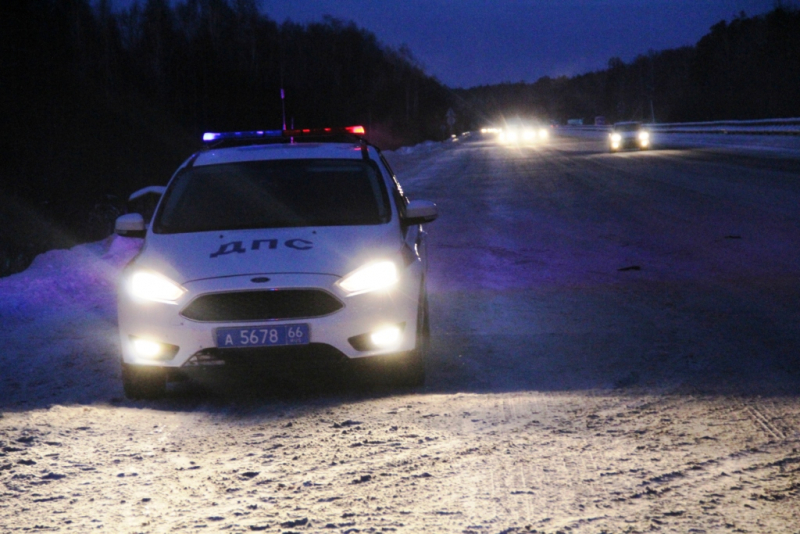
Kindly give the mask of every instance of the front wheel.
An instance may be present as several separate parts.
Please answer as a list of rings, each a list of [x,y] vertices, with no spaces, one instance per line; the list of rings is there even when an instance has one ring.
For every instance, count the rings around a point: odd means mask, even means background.
[[[398,378],[401,385],[409,387],[418,387],[424,385],[425,381],[425,365],[430,339],[430,330],[427,294],[424,294],[421,300],[420,309],[418,315],[417,337],[415,349],[406,356],[402,364],[403,366]]]
[[[167,374],[165,368],[154,366],[149,366],[135,365],[122,363],[122,379],[125,396],[129,399],[156,399],[164,396],[166,391]]]

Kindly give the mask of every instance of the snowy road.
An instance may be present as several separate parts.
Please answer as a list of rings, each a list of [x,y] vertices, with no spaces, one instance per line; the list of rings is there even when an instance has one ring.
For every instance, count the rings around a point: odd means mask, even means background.
[[[419,391],[334,387],[309,378],[287,387],[267,382],[265,389],[212,385],[211,391],[180,383],[164,401],[122,401],[115,347],[113,285],[118,268],[135,252],[135,241],[119,239],[40,256],[30,270],[0,281],[0,532],[44,531],[75,532],[531,532],[800,532],[800,219],[800,157],[683,149],[606,154],[601,140],[557,138],[543,148],[508,149],[480,141],[424,146],[387,155],[411,197],[436,200],[443,215],[430,227],[432,340],[427,386]]]

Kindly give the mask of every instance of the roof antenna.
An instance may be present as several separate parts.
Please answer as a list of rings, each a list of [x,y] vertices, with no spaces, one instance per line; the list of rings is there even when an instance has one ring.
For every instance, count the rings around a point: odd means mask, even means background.
[[[283,130],[287,130],[286,125],[285,102],[285,94],[284,89],[285,88],[281,87],[280,92],[281,102],[282,106]]]

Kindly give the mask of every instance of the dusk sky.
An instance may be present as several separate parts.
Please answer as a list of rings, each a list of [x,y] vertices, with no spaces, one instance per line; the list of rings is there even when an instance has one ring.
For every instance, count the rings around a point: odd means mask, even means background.
[[[506,82],[534,82],[543,76],[575,75],[606,68],[609,58],[619,57],[626,62],[648,52],[695,44],[713,25],[722,20],[730,21],[742,11],[748,16],[763,14],[774,8],[777,0],[260,0],[261,11],[280,23],[287,19],[300,23],[319,21],[325,14],[350,22],[374,33],[380,42],[396,48],[406,43],[426,72],[450,87],[468,87]],[[129,6],[135,0],[113,0],[118,7]],[[783,5],[797,5],[796,0],[786,0]]]

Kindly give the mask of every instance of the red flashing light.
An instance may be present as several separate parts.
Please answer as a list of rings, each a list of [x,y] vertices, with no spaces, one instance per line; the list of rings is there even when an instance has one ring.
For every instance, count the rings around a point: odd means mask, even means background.
[[[365,128],[362,126],[348,126],[350,127],[334,128],[323,128],[303,129],[283,130],[283,137],[320,136],[329,135],[343,134],[347,133],[355,135],[365,135]]]

